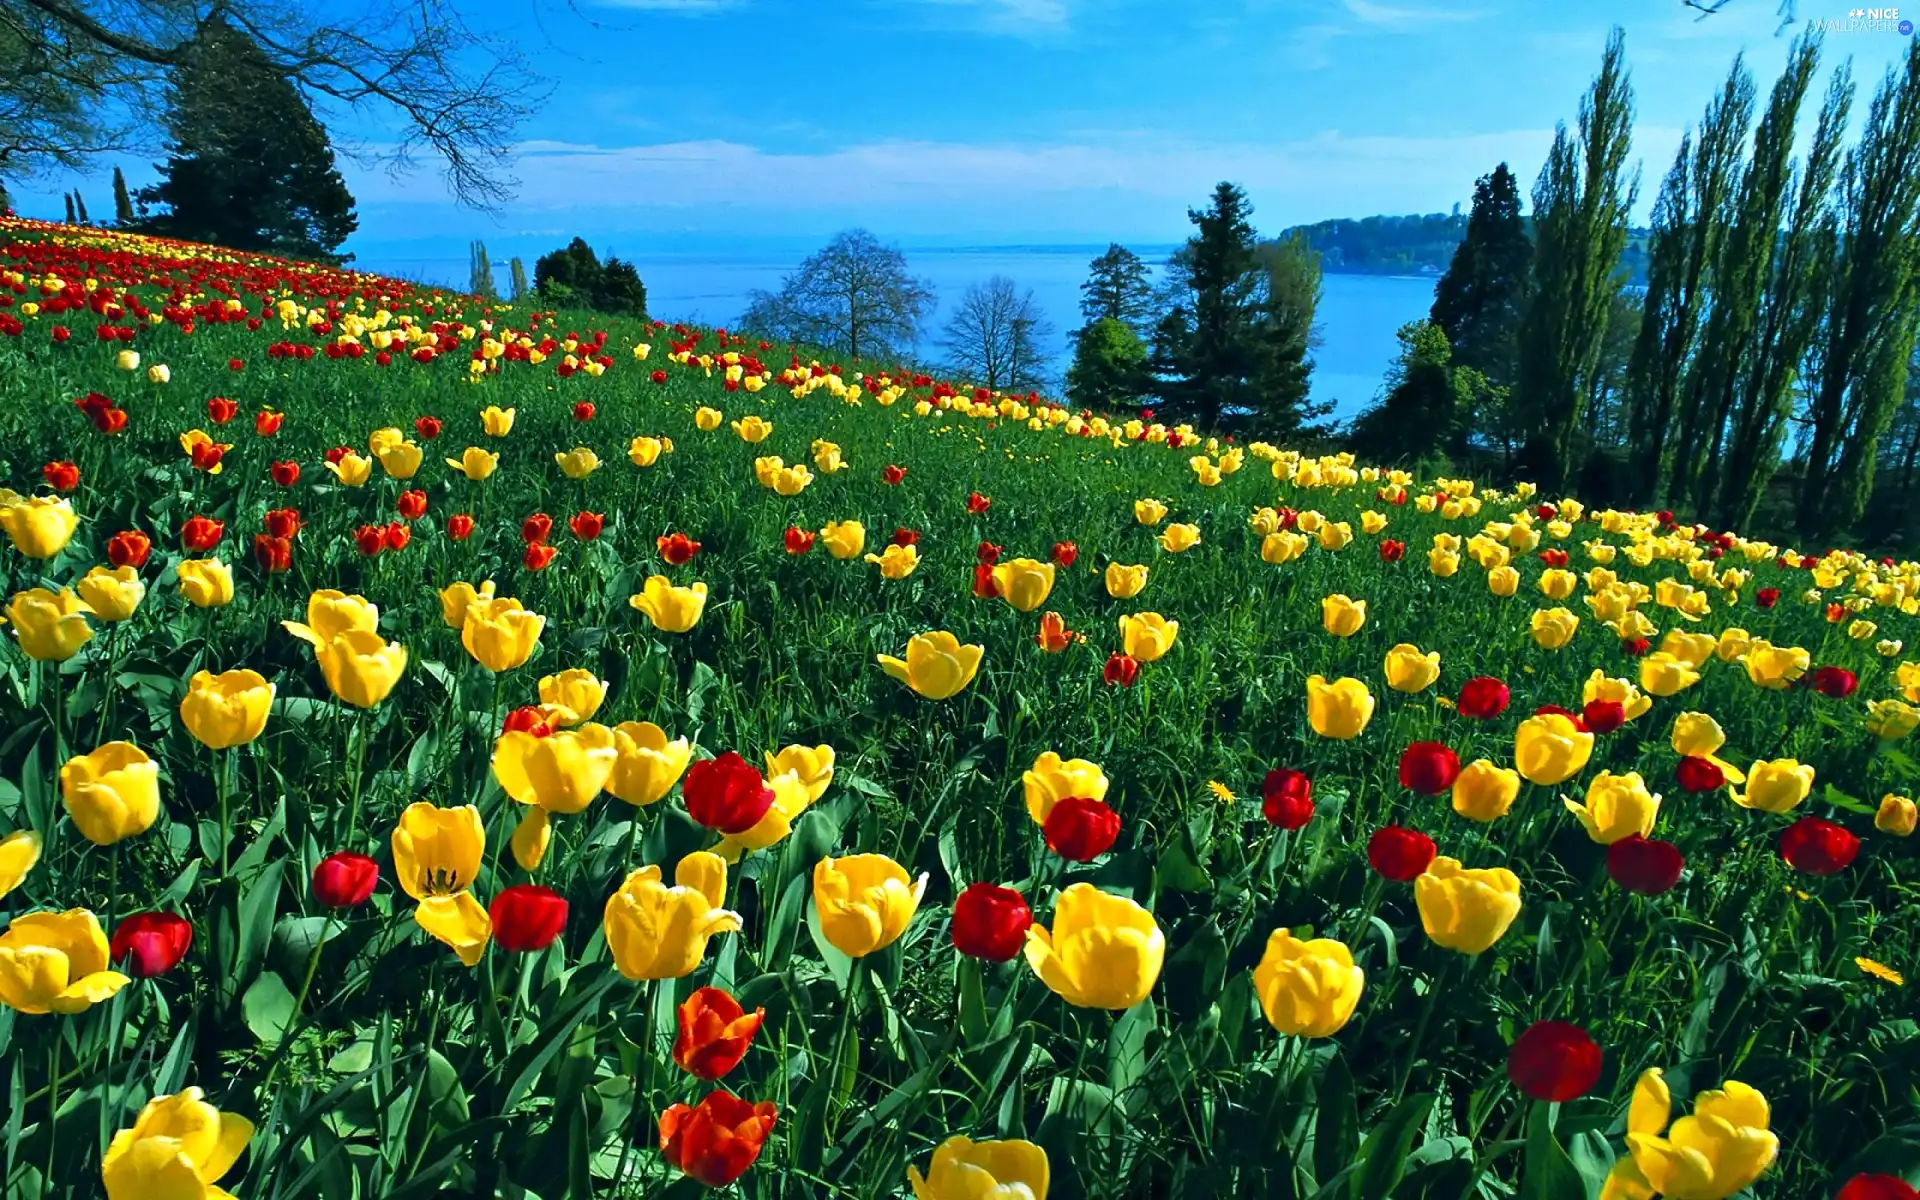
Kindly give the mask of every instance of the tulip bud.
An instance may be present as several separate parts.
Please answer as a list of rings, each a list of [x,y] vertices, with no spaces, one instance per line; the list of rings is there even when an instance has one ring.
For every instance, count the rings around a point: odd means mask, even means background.
[[[1013,889],[976,881],[967,887],[954,902],[951,934],[954,947],[963,954],[993,962],[1009,961],[1021,952],[1033,920],[1031,909],[1021,894]]]
[[[355,852],[341,851],[329,855],[317,864],[312,874],[312,889],[316,902],[330,909],[358,907],[369,899],[378,881],[378,865],[372,858]]]
[[[129,973],[136,978],[149,978],[170,972],[181,962],[190,948],[193,938],[192,926],[183,918],[172,913],[146,912],[127,916],[114,931],[111,941],[111,962],[129,961]]]

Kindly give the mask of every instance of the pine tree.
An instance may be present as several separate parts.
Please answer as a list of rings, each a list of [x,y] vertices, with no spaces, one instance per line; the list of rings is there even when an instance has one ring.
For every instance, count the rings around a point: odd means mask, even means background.
[[[1379,401],[1355,419],[1351,435],[1354,450],[1374,462],[1412,462],[1434,451],[1457,453],[1464,445],[1469,411],[1456,381],[1448,338],[1438,323],[1430,320],[1405,324],[1395,333],[1400,345],[1399,355],[1389,368]]]
[[[128,187],[121,167],[115,166],[113,170],[113,186],[116,223],[122,226],[131,226],[136,220],[136,214]]]
[[[518,304],[524,301],[531,289],[522,259],[515,255],[510,261],[510,299],[512,303]]]
[[[1577,134],[1559,128],[1534,191],[1534,251],[1532,292],[1523,321],[1514,397],[1529,426],[1524,466],[1544,488],[1560,491],[1569,483],[1577,438],[1618,284],[1619,265],[1637,187],[1625,177],[1633,116],[1632,93],[1624,62],[1624,34],[1617,28],[1609,39],[1600,70],[1581,104]]]
[[[1138,333],[1146,328],[1152,317],[1153,299],[1148,267],[1132,250],[1115,243],[1089,264],[1089,278],[1082,284],[1080,310],[1084,321],[1090,326],[1102,319],[1113,319],[1126,324]]]
[[[1155,332],[1154,368],[1163,377],[1159,390],[1169,415],[1207,426],[1216,425],[1224,412],[1252,412],[1259,402],[1255,389],[1259,369],[1257,240],[1245,192],[1231,182],[1220,183],[1207,210],[1189,210],[1189,218],[1197,231],[1168,266],[1183,301],[1162,319]]]
[[[1529,285],[1532,248],[1522,215],[1517,179],[1504,162],[1477,181],[1466,232],[1436,290],[1429,318],[1447,336],[1455,365],[1475,368],[1496,386],[1512,382],[1518,331]]]
[[[1074,404],[1088,409],[1107,410],[1135,404],[1151,383],[1146,370],[1148,355],[1147,345],[1130,325],[1117,318],[1102,316],[1075,333],[1075,353],[1065,379],[1067,395]]]
[[[297,257],[329,258],[358,225],[352,198],[338,172],[330,143],[303,96],[278,72],[248,35],[217,17],[200,27],[191,56],[171,74],[168,99],[169,157],[160,168],[161,182],[139,193],[141,203],[162,210],[147,223],[154,232],[236,248]]]

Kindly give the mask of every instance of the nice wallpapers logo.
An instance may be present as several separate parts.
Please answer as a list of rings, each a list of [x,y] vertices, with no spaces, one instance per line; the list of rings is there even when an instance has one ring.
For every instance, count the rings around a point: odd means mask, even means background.
[[[1848,10],[1845,17],[1817,18],[1810,23],[1820,32],[1842,34],[1869,33],[1893,33],[1902,36],[1912,36],[1914,27],[1912,20],[1901,17],[1901,8],[1888,6],[1855,7]]]

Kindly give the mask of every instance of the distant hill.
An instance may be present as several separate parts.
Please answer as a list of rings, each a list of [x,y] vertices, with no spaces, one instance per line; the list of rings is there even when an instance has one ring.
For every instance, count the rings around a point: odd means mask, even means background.
[[[1356,219],[1337,219],[1288,228],[1282,236],[1301,233],[1322,256],[1322,269],[1331,273],[1438,276],[1444,273],[1467,227],[1466,213],[1395,216],[1379,215]],[[1645,284],[1645,230],[1633,229],[1622,261],[1633,285]]]

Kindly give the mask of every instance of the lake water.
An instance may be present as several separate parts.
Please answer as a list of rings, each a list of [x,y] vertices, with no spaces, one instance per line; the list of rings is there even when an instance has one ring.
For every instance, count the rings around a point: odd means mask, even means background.
[[[1320,343],[1313,354],[1312,399],[1333,402],[1337,418],[1348,420],[1372,400],[1397,349],[1395,332],[1402,324],[1423,318],[1431,305],[1433,278],[1327,274],[1318,316]],[[1080,324],[1079,291],[1089,263],[1105,245],[1082,246],[905,248],[911,272],[930,282],[940,303],[919,348],[922,360],[939,361],[939,331],[966,288],[999,273],[1031,292],[1054,329],[1047,341],[1056,375],[1063,374],[1071,355],[1067,333]],[[778,251],[732,253],[682,249],[635,252],[623,246],[621,254],[634,260],[647,287],[650,311],[662,319],[724,325],[738,317],[753,289],[774,290],[804,255]],[[465,259],[390,257],[365,254],[355,266],[440,285],[465,286],[468,268]],[[1151,264],[1163,261],[1171,246],[1135,247]],[[505,284],[504,255],[498,271]]]

